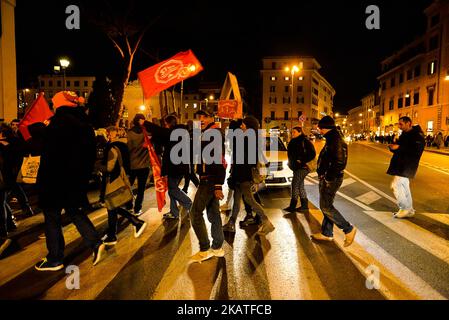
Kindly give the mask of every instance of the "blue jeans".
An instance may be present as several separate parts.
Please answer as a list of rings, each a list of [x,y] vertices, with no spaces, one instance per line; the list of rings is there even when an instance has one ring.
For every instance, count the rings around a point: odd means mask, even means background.
[[[179,188],[179,184],[183,177],[184,176],[168,176],[168,193],[170,200],[170,210],[177,218],[179,215],[179,210],[177,205],[178,201],[188,212],[191,209],[192,203],[191,199]]]
[[[333,237],[333,230],[334,224],[339,228],[346,234],[350,233],[353,229],[353,226],[347,222],[345,218],[341,214],[333,205],[336,194],[343,182],[343,177],[326,183],[324,179],[320,179],[319,187],[320,199],[320,208],[324,215],[324,219],[322,225],[322,234],[328,237]]]
[[[214,184],[212,183],[201,181],[198,189],[196,193],[191,212],[190,213],[192,227],[199,241],[200,251],[206,251],[211,248],[207,228],[203,216],[204,209],[206,209],[208,219],[211,224],[211,233],[213,241],[212,244],[212,249],[219,249],[222,247],[224,240],[224,236],[219,206],[219,201],[215,196]]]

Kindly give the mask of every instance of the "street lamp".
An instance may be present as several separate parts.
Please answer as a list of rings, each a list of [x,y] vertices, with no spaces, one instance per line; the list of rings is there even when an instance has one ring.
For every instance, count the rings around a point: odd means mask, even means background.
[[[299,73],[300,69],[301,66],[302,68],[302,64],[301,63],[299,68],[297,65],[290,67],[287,66],[285,69],[285,72],[289,73],[290,71],[291,75],[291,94],[290,113],[290,135],[292,134],[293,124],[293,109],[294,89],[294,77],[295,73]]]
[[[66,70],[69,66],[70,65],[70,61],[66,59],[60,59],[60,66],[62,67],[63,71],[63,80],[64,84],[63,85],[64,91],[66,91]]]

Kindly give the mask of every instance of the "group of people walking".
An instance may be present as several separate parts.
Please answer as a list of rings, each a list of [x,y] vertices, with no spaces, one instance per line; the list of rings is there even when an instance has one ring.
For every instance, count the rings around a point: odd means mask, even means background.
[[[234,233],[242,202],[245,206],[246,216],[240,223],[240,227],[257,226],[257,235],[265,236],[274,231],[275,227],[266,214],[258,194],[258,185],[254,173],[266,159],[261,159],[258,142],[255,147],[244,139],[243,161],[236,161],[238,155],[242,159],[235,148],[236,143],[231,143],[229,150],[231,160],[230,169],[226,160],[224,132],[215,122],[212,114],[202,110],[195,114],[201,126],[201,137],[194,137],[192,123],[186,126],[179,124],[176,115],[166,117],[161,126],[146,120],[144,115],[136,115],[126,143],[119,141],[117,127],[107,127],[107,143],[101,165],[102,179],[100,196],[108,211],[108,229],[104,235],[100,235],[86,214],[88,203],[87,192],[97,153],[94,130],[90,124],[80,98],[72,92],[59,92],[53,99],[54,115],[33,138],[39,140],[41,147],[40,154],[41,158],[37,181],[39,205],[45,215],[45,237],[49,254],[34,267],[39,271],[55,271],[63,269],[64,249],[61,215],[63,211],[71,220],[92,252],[94,265],[100,262],[107,246],[114,246],[117,242],[117,216],[123,216],[133,226],[135,238],[141,236],[148,224],[139,218],[142,213],[144,194],[150,173],[149,140],[154,145],[162,159],[162,176],[167,177],[171,211],[163,215],[165,220],[190,221],[194,232],[199,242],[199,251],[190,258],[192,262],[201,262],[214,257],[223,257],[225,253],[223,246],[225,233]],[[318,157],[316,168],[319,180],[319,206],[324,215],[321,232],[311,236],[314,241],[333,241],[334,224],[345,233],[345,248],[353,243],[357,230],[334,206],[335,197],[342,184],[348,160],[348,147],[341,132],[332,117],[326,116],[318,122],[318,127],[326,142]],[[395,218],[407,218],[415,214],[408,180],[415,176],[425,144],[424,135],[419,127],[413,127],[410,119],[404,116],[399,122],[402,134],[395,144],[388,145],[394,154],[387,173],[394,176],[392,187],[398,200],[399,211],[395,214]],[[316,152],[313,144],[304,133],[302,127],[295,127],[292,132],[292,138],[288,145],[288,164],[293,173],[290,205],[283,210],[288,213],[306,213],[309,209],[309,202],[304,183],[305,177],[315,169]],[[222,161],[211,163],[202,159],[194,159],[193,151],[190,156],[190,163],[180,163],[171,155],[179,141],[173,141],[172,134],[176,129],[185,129],[188,134],[192,151],[195,138],[199,140],[201,158],[205,150],[212,150],[213,139],[203,139],[204,136],[221,136],[221,154],[213,154]],[[2,175],[0,225],[2,246],[7,245],[8,218],[11,214],[5,199],[12,188],[14,177],[9,177],[9,163],[13,160],[7,158],[10,132],[2,127],[0,131],[0,166]],[[250,116],[230,122],[229,129],[241,129],[244,134],[253,131],[257,135],[260,124],[256,118]],[[223,186],[226,182],[229,190],[226,206],[233,200],[231,215],[223,226],[220,210],[220,201],[224,200]],[[187,195],[190,180],[198,187],[193,200]],[[211,225],[210,240],[204,217],[204,210]],[[137,196],[134,200],[132,186],[137,178]],[[256,162],[250,161],[250,154],[256,150]],[[182,190],[179,185],[183,179],[187,182]]]

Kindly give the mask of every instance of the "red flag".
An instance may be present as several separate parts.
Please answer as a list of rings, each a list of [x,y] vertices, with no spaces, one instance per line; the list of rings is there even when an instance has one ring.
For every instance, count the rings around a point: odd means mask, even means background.
[[[153,172],[154,183],[155,185],[156,195],[158,206],[158,211],[161,212],[164,207],[166,203],[166,193],[168,189],[168,184],[167,177],[161,177],[161,163],[152,143],[151,142],[145,129],[144,131],[145,144],[149,151],[150,158]]]
[[[19,124],[19,129],[21,133],[25,140],[32,138],[28,130],[28,126],[35,123],[39,122],[43,122],[47,120],[54,115],[50,108],[45,98],[44,97],[44,93],[40,93],[37,99],[33,103],[29,110],[27,112],[22,120]]]
[[[139,78],[144,94],[147,99],[164,90],[186,79],[195,76],[204,69],[191,50],[179,53],[171,58],[147,69],[138,73]]]

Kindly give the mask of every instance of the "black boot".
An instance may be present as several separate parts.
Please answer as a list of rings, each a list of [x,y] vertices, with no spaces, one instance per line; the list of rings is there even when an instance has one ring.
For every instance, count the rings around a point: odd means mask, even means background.
[[[300,199],[301,205],[301,207],[297,209],[297,212],[307,212],[309,209],[308,203],[308,199],[306,198],[302,199]]]
[[[289,207],[288,207],[282,210],[290,213],[294,213],[296,212],[296,208],[298,201],[294,199],[291,199]]]

